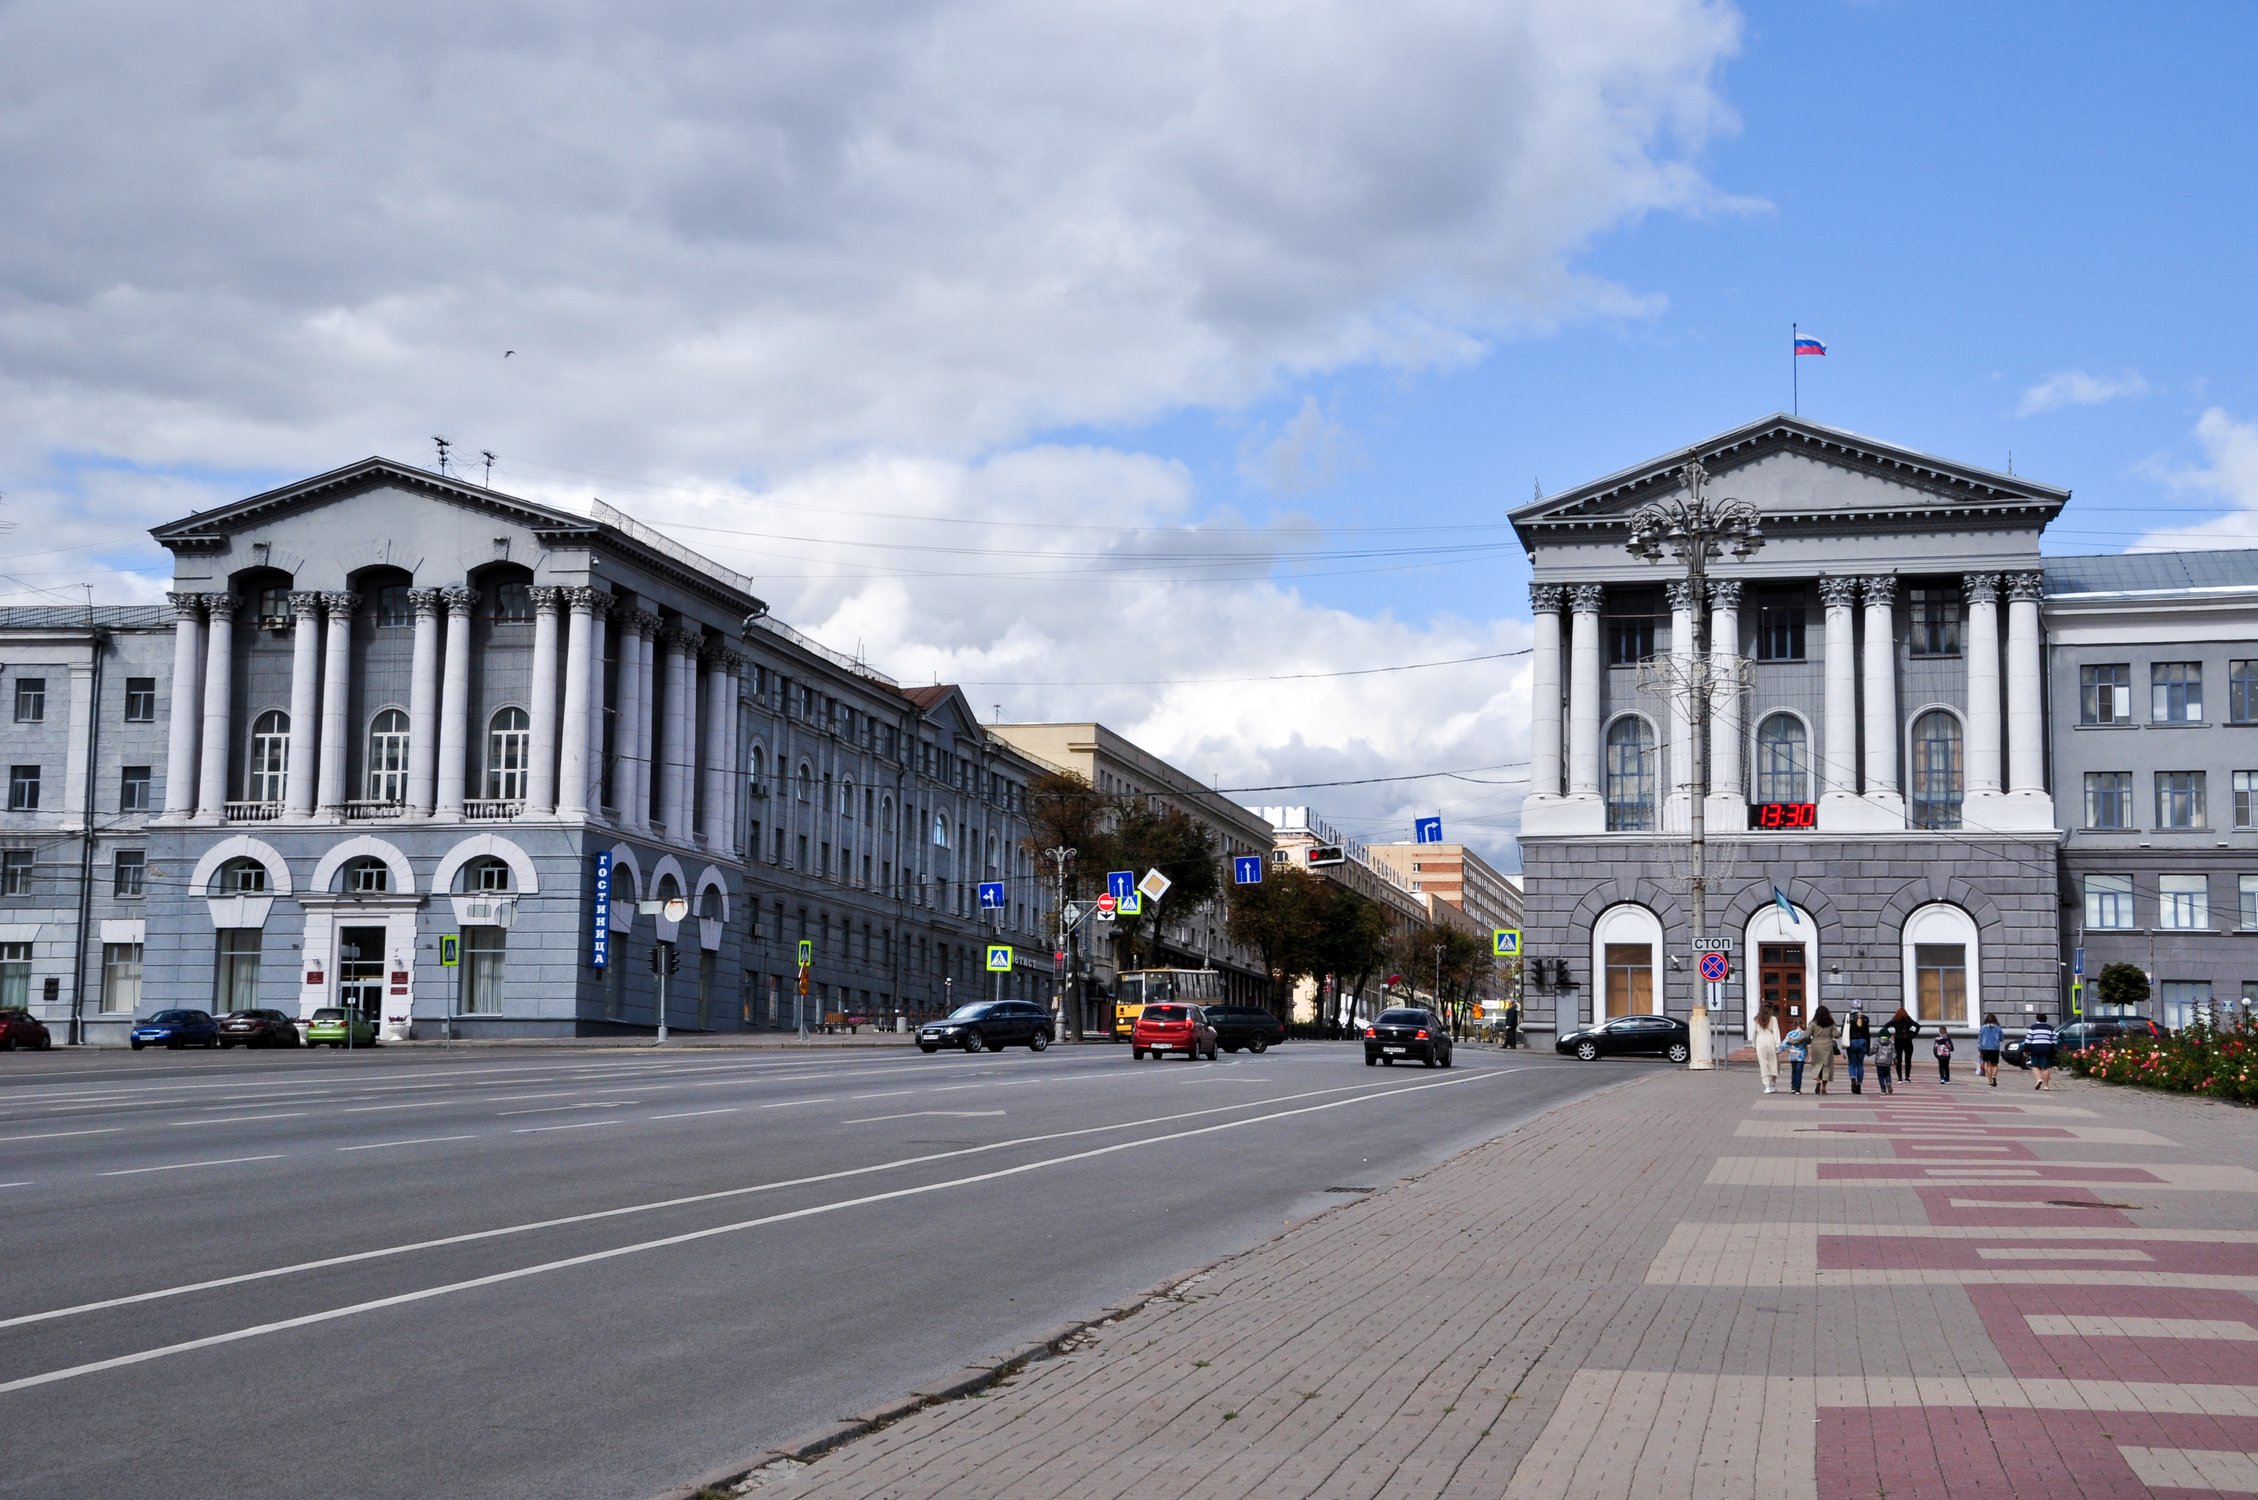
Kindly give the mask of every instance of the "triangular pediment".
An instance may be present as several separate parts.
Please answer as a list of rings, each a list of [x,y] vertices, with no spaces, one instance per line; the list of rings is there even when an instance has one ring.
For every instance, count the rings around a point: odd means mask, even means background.
[[[217,544],[240,530],[268,524],[283,516],[344,501],[381,489],[405,490],[453,504],[485,510],[541,531],[591,529],[589,518],[380,457],[373,457],[151,529],[158,543],[179,552]]]
[[[937,684],[923,688],[905,690],[924,718],[947,730],[957,738],[977,741],[983,737],[983,731],[971,705],[960,688],[953,684]]]
[[[1942,514],[2033,517],[2041,526],[2070,499],[2066,490],[1948,460],[1795,417],[1775,415],[1521,507],[1509,516],[1526,543],[1542,532],[1626,523],[1643,505],[1685,494],[1684,470],[1697,457],[1709,474],[1708,494],[1714,499],[1737,499],[1755,506],[1769,524],[1838,521],[1911,523]]]

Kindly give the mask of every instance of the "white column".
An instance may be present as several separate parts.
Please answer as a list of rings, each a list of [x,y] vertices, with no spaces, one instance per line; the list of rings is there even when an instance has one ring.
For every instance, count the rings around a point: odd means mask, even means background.
[[[352,733],[350,719],[351,625],[360,600],[355,595],[341,592],[322,595],[327,614],[326,664],[323,677],[319,783],[319,807],[325,815],[342,820],[350,793],[346,780]]]
[[[642,780],[644,715],[647,707],[647,659],[644,652],[653,618],[637,608],[622,610],[618,622],[618,711],[615,726],[615,751],[612,769],[612,804],[623,825],[640,828],[646,820],[647,805],[638,799]]]
[[[85,657],[69,665],[65,777],[61,812],[68,825],[92,831],[89,825],[80,821],[89,815],[88,779],[93,773],[90,751],[94,743],[95,715],[99,706],[95,700],[95,671],[97,659],[108,649],[108,642],[97,634],[90,639]]]
[[[1968,608],[1966,647],[1967,687],[1966,791],[1970,794],[1995,794],[2002,791],[2000,665],[1996,574],[1970,574],[1962,581]]]
[[[170,821],[182,820],[194,813],[197,739],[201,716],[201,668],[203,644],[202,594],[171,593],[166,596],[176,610],[175,633],[169,709],[167,770],[163,816]]]
[[[718,816],[724,850],[734,854],[738,849],[735,840],[740,827],[739,792],[746,776],[741,743],[742,675],[747,659],[740,654],[731,651],[723,656],[725,672],[722,684],[721,720],[723,728],[721,762],[723,767],[721,808]]]
[[[1819,583],[1824,606],[1824,714],[1821,754],[1823,796],[1856,797],[1857,677],[1853,619],[1857,580],[1845,577],[1823,577]]]
[[[671,626],[662,632],[659,644],[663,649],[660,673],[664,698],[657,721],[658,818],[673,842],[688,843],[690,831],[686,825],[683,776],[685,748],[685,709],[684,632]]]
[[[1556,584],[1531,584],[1530,597],[1534,621],[1532,660],[1532,797],[1556,798],[1562,793],[1563,709],[1561,689],[1561,640],[1563,589]]]
[[[588,808],[591,731],[596,719],[589,706],[600,685],[601,655],[593,653],[595,591],[585,588],[537,590],[537,660],[539,653],[538,621],[548,619],[551,637],[552,677],[556,605],[562,600],[569,608],[565,645],[562,739],[555,772],[548,789],[555,797],[555,815],[568,820],[585,818]],[[543,591],[551,596],[545,606],[538,597]],[[538,775],[534,784],[537,792],[544,789]],[[537,667],[535,678],[537,690],[541,678]]]
[[[232,594],[220,593],[206,597],[209,626],[206,638],[200,778],[196,812],[200,818],[216,821],[224,817],[228,774],[231,766],[232,622],[239,601]]]
[[[470,708],[470,639],[471,611],[477,597],[475,590],[455,588],[442,590],[447,612],[441,691],[435,817],[459,819],[464,812]]]
[[[589,590],[588,656],[587,715],[585,749],[586,771],[581,798],[582,805],[592,813],[603,805],[605,785],[603,750],[607,707],[605,672],[607,648],[607,620],[614,603],[613,596],[601,590]]]
[[[1896,690],[1893,599],[1897,580],[1890,576],[1871,576],[1861,580],[1865,607],[1863,655],[1865,796],[1871,801],[1885,801],[1901,797],[1898,751],[1900,732]]]
[[[1664,827],[1681,830],[1691,827],[1688,812],[1693,782],[1693,706],[1691,690],[1695,673],[1695,612],[1699,605],[1689,582],[1678,580],[1667,585],[1671,614],[1672,688],[1668,715],[1669,747],[1664,804]]]
[[[553,587],[533,587],[528,592],[536,612],[533,657],[531,667],[527,815],[538,817],[551,816],[557,808],[559,776],[558,757],[558,693],[559,607],[566,590]]]
[[[409,597],[414,615],[409,717],[410,735],[408,750],[408,805],[415,814],[427,817],[433,810],[439,733],[439,637],[444,598],[440,589],[411,590]]]
[[[1600,760],[1601,678],[1601,613],[1603,590],[1598,584],[1577,585],[1573,591],[1569,725],[1570,795],[1597,799],[1601,792]]]
[[[703,654],[704,680],[701,698],[704,724],[698,756],[701,771],[702,829],[709,849],[726,850],[729,840],[725,785],[728,774],[728,711],[734,708],[735,698],[730,689],[729,654],[717,648]]]
[[[1742,586],[1736,579],[1709,583],[1711,617],[1709,643],[1713,669],[1710,690],[1710,783],[1713,815],[1718,799],[1727,799],[1727,806],[1745,808],[1746,790],[1742,760],[1745,732],[1742,695],[1739,690],[1740,638],[1738,611]],[[1724,832],[1741,826],[1733,821],[1715,825]]]
[[[2039,624],[2039,605],[2043,578],[2038,572],[2007,575],[2010,594],[2008,647],[2006,663],[2010,793],[2041,798],[2045,797],[2042,693],[2043,681]]]
[[[293,650],[284,810],[292,819],[310,817],[314,806],[320,661],[320,593],[295,591],[288,596],[293,616]]]

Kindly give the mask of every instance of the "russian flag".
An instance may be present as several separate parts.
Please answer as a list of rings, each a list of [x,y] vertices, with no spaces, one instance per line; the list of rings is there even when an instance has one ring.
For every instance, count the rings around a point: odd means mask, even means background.
[[[1823,356],[1827,353],[1826,347],[1821,341],[1814,337],[1797,334],[1793,340],[1793,355],[1798,356],[1810,355]]]

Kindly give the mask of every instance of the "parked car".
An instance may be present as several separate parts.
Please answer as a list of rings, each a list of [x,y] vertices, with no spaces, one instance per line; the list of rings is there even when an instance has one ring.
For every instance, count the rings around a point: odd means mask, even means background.
[[[2169,1035],[2168,1030],[2151,1018],[2135,1016],[2117,1016],[2081,1020],[2062,1027],[2057,1031],[2057,1058],[2120,1039],[2163,1038]],[[2024,1040],[2019,1037],[2006,1040],[2002,1048],[2002,1059],[2011,1065],[2027,1069],[2029,1065],[2024,1055]]]
[[[52,1045],[52,1038],[46,1027],[26,1009],[0,1009],[0,1051],[12,1051],[22,1047],[47,1051]]]
[[[944,1019],[923,1024],[918,1031],[918,1047],[929,1055],[943,1046],[961,1047],[968,1052],[999,1051],[1005,1046],[1023,1044],[1038,1053],[1046,1049],[1053,1041],[1053,1022],[1049,1010],[1026,1001],[984,1001],[960,1005]]]
[[[1266,1008],[1258,1006],[1204,1005],[1201,1009],[1216,1032],[1218,1045],[1225,1051],[1236,1052],[1242,1048],[1258,1054],[1286,1039],[1285,1025]]]
[[[218,1020],[219,1044],[222,1050],[239,1044],[249,1047],[298,1047],[302,1041],[295,1019],[282,1011],[266,1009],[251,1009],[227,1013]]]
[[[208,1013],[197,1009],[166,1009],[136,1023],[129,1034],[129,1046],[136,1051],[148,1045],[162,1045],[172,1051],[191,1045],[215,1049],[219,1044],[218,1022]]]
[[[1191,1060],[1203,1056],[1212,1061],[1218,1053],[1218,1036],[1203,1007],[1184,1003],[1148,1004],[1144,1006],[1131,1027],[1132,1058],[1140,1060],[1149,1052],[1157,1058],[1168,1051],[1180,1051]]]
[[[377,1045],[378,1029],[373,1021],[357,1013],[350,1013],[350,1036],[347,1029],[349,1011],[344,1007],[332,1006],[315,1009],[305,1033],[305,1041],[308,1046],[364,1047]]]
[[[1426,1067],[1452,1067],[1453,1046],[1446,1024],[1436,1012],[1420,1007],[1394,1007],[1383,1011],[1364,1031],[1365,1062],[1369,1067],[1384,1062],[1391,1066],[1399,1058],[1418,1057]]]
[[[1556,1052],[1590,1062],[1604,1056],[1661,1056],[1674,1063],[1684,1063],[1690,1059],[1690,1029],[1685,1021],[1671,1016],[1633,1015],[1614,1018],[1598,1026],[1566,1032],[1555,1041]]]

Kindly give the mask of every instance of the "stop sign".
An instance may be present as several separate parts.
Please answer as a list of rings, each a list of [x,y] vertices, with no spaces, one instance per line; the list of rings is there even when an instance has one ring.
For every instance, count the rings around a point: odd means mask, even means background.
[[[1108,892],[1099,896],[1096,903],[1097,910],[1102,914],[1111,915],[1115,910],[1117,904],[1115,898]]]

